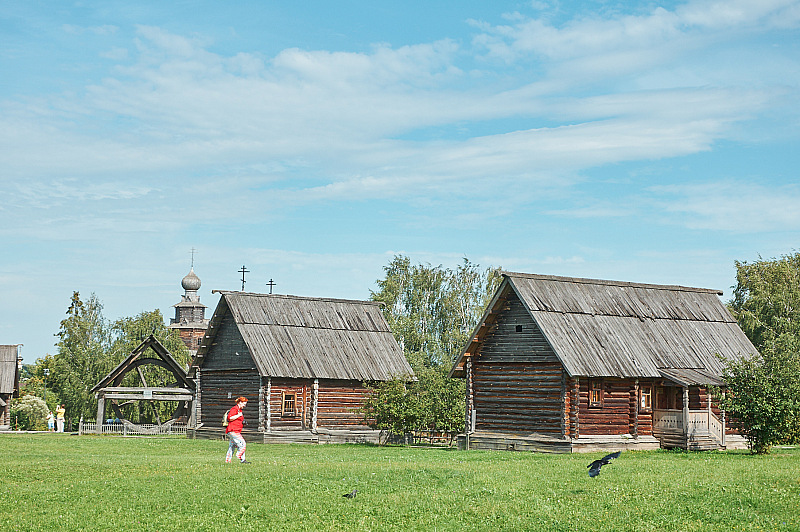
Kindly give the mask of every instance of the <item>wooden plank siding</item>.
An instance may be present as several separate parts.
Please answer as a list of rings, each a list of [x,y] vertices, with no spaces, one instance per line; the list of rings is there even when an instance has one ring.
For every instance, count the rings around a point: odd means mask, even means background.
[[[472,359],[473,406],[476,412],[475,431],[534,432],[559,437],[563,436],[564,402],[563,398],[562,367],[537,325],[513,292],[509,292],[505,302],[500,308],[495,322],[481,343],[479,355]]]

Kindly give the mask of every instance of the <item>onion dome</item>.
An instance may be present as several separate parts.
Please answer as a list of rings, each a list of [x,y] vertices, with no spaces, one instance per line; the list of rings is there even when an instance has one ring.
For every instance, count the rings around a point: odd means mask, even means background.
[[[200,289],[201,283],[200,279],[194,272],[192,268],[188,274],[183,278],[181,284],[184,290],[189,291],[196,291]]]

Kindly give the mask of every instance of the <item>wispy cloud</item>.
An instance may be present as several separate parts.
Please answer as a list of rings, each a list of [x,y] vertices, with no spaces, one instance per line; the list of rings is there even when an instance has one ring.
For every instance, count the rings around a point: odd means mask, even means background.
[[[779,229],[793,233],[800,230],[800,185],[771,186],[733,181],[698,184],[658,186],[650,190],[659,196],[658,203],[673,224],[682,224],[689,228],[742,233],[754,233]]]

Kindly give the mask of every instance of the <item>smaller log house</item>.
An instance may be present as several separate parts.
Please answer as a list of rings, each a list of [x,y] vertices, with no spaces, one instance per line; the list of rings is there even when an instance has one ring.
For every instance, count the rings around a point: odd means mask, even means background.
[[[198,426],[189,437],[219,437],[223,434],[221,424],[224,412],[231,407],[238,396],[248,397],[248,406],[245,410],[245,439],[266,442],[346,442],[377,441],[381,434],[365,425],[361,408],[368,392],[365,383],[391,380],[395,377],[413,377],[413,372],[381,313],[379,303],[372,302],[225,291],[219,291],[221,296],[204,339],[192,363],[189,375],[195,379]]]
[[[19,391],[19,344],[15,345],[0,345],[0,430],[9,430],[11,427],[10,404],[12,398],[17,398]]]
[[[518,449],[564,452],[590,451],[602,449],[677,447],[688,449],[718,449],[744,446],[744,440],[730,429],[718,404],[709,391],[711,386],[724,387],[722,376],[724,361],[754,354],[756,350],[719,298],[719,290],[503,272],[503,280],[450,375],[466,379],[465,431],[460,444],[469,448]]]

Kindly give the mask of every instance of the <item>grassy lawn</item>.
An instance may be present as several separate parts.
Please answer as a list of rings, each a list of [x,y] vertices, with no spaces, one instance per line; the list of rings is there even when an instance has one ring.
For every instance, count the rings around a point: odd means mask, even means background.
[[[0,530],[516,530],[726,531],[737,530],[800,530],[800,449],[776,449],[768,456],[752,456],[744,452],[709,453],[627,452],[591,480],[585,465],[604,453],[584,455],[556,455],[341,445],[248,445],[247,455],[252,464],[223,464],[226,442],[178,439],[129,439],[108,437],[34,434],[30,435],[0,435]],[[353,500],[341,496],[355,488],[359,492]]]

